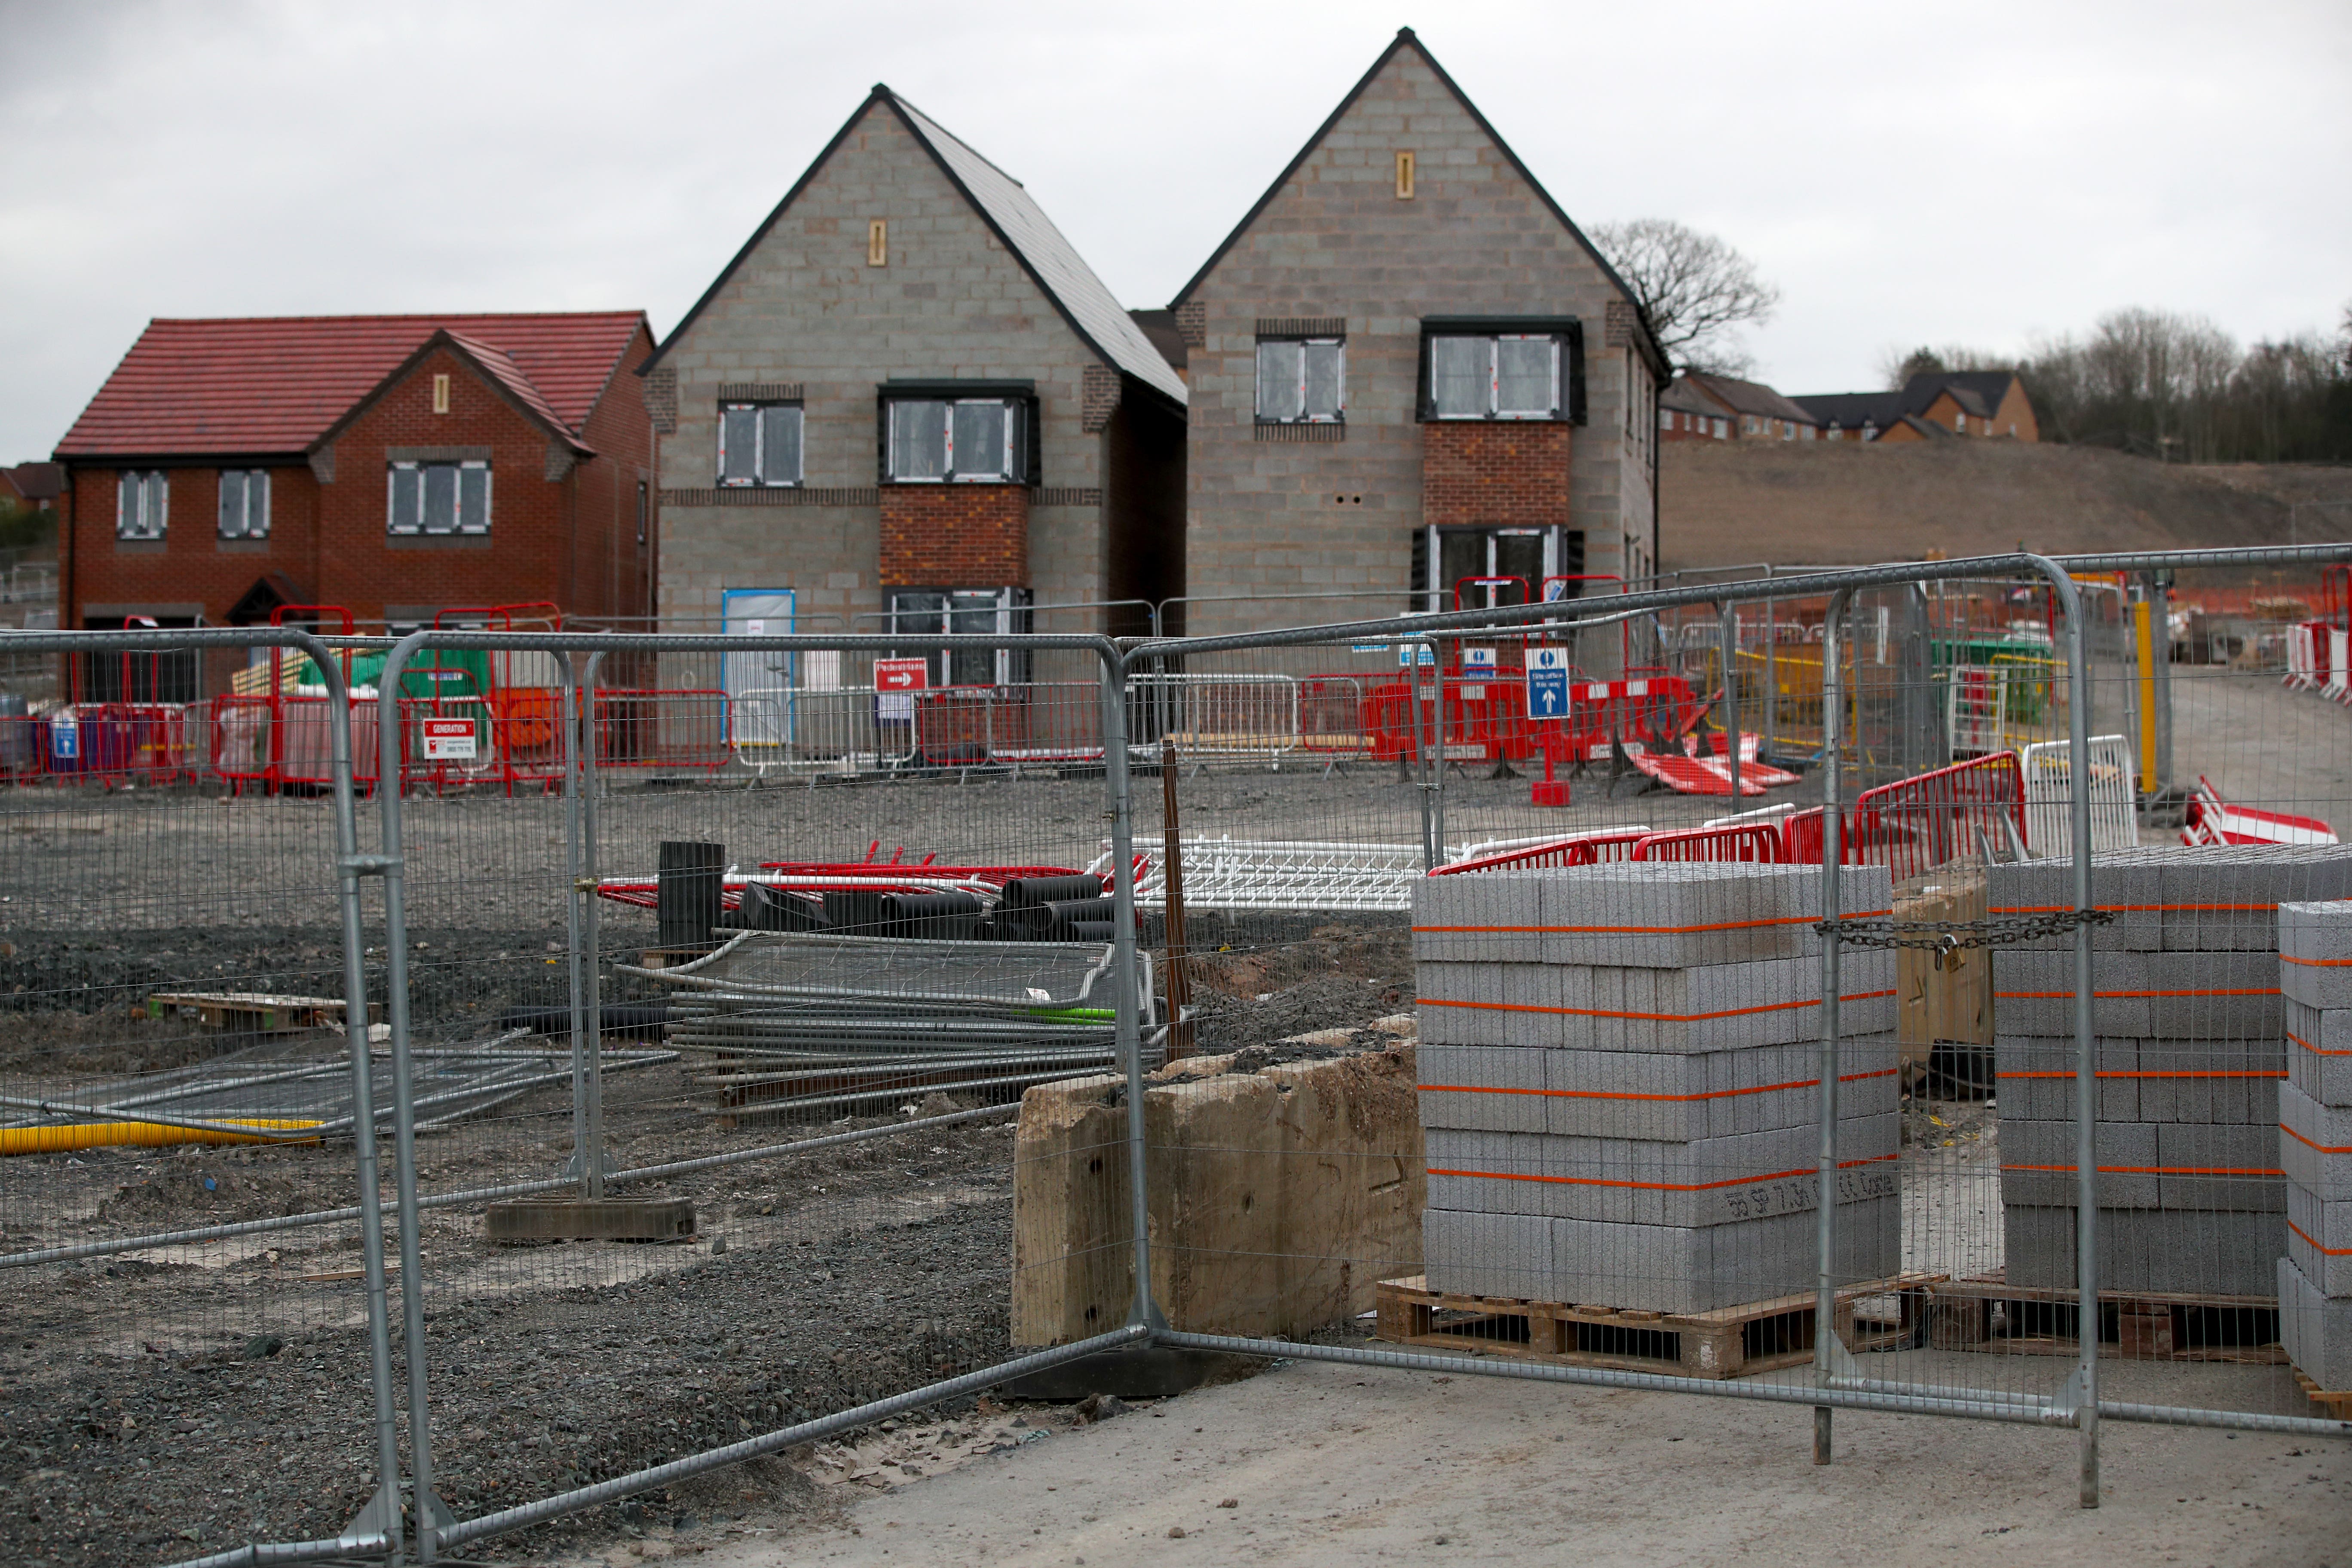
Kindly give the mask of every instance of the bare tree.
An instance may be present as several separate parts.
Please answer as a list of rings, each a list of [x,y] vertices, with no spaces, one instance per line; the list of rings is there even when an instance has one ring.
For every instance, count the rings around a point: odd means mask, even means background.
[[[1677,367],[1730,374],[1744,374],[1754,363],[1738,341],[1738,328],[1768,321],[1780,297],[1779,289],[1760,279],[1752,262],[1723,240],[1661,217],[1596,226],[1591,236],[1634,294],[1663,352]]]
[[[1886,390],[1901,391],[1915,374],[1980,370],[2012,370],[2016,364],[2015,356],[2004,356],[1962,345],[1949,344],[1938,346],[1922,345],[1906,351],[1891,348],[1883,353],[1877,364]]]

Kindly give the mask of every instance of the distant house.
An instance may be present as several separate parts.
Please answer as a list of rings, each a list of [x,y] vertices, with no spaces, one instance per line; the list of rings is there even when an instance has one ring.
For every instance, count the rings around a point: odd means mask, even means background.
[[[1943,437],[2000,436],[2029,442],[2038,441],[2038,422],[2021,380],[2011,371],[1921,373],[1911,377],[1899,391],[1806,395],[1793,400],[1822,424],[1825,439],[1927,441]]]
[[[1181,626],[1196,634],[1249,628],[1275,612],[1321,619],[1553,594],[1576,595],[1589,574],[1640,577],[1654,571],[1657,399],[1668,369],[1624,282],[1410,29],[1401,31],[1172,300],[1172,322],[1185,347],[1190,419],[1183,556],[1189,606]],[[1354,595],[1276,612],[1266,595]]]
[[[1093,628],[1096,612],[1033,618],[1033,605],[1155,600],[1181,592],[1184,380],[1016,179],[887,88],[877,86],[805,169],[646,365],[642,387],[658,432],[665,487],[660,584],[665,623],[704,629],[843,629],[915,634]],[[931,683],[971,686],[1026,680],[1013,654],[969,651],[936,657]],[[1108,611],[1109,630],[1146,631],[1150,612],[1131,602]]]
[[[63,481],[62,466],[53,462],[35,462],[0,468],[0,501],[10,501],[39,510],[54,510]]]
[[[1684,372],[1660,398],[1659,435],[1664,440],[1813,440],[1821,435],[1821,421],[1805,407],[1762,384],[1700,372]]]
[[[574,616],[634,617],[649,614],[655,526],[651,430],[632,371],[653,347],[643,312],[152,321],[61,441],[60,613],[65,626],[91,629],[264,623],[282,605],[341,605],[368,627],[430,625],[441,613],[544,601]],[[188,660],[153,696],[182,700],[215,687]],[[102,686],[112,661],[91,660],[89,675]]]

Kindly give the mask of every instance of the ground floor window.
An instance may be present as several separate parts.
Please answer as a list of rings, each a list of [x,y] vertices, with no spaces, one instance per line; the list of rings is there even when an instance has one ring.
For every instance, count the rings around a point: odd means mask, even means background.
[[[1031,590],[1018,587],[897,589],[890,592],[888,608],[893,635],[954,635],[1024,634],[1031,630]],[[1028,650],[965,648],[929,652],[931,682],[939,686],[1017,685],[1030,680]],[[908,658],[925,650],[910,650]]]
[[[170,650],[89,652],[79,654],[75,700],[86,703],[189,703],[202,697],[198,651],[189,647]],[[87,618],[83,625],[88,630],[169,629],[190,627],[199,624],[190,616],[141,616]]]
[[[1546,599],[1580,596],[1584,584],[1573,580],[1584,573],[1583,531],[1554,526],[1524,527],[1429,525],[1413,535],[1411,588],[1424,610],[1436,611],[1517,605]]]

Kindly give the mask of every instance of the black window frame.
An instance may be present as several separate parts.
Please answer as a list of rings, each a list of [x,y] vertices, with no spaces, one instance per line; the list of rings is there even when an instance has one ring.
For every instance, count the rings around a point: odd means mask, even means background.
[[[1421,324],[1416,404],[1416,422],[1460,424],[1485,422],[1521,424],[1562,423],[1581,426],[1588,423],[1586,380],[1581,320],[1573,316],[1456,316],[1423,318]],[[1502,414],[1491,407],[1484,416],[1437,415],[1433,384],[1433,340],[1443,337],[1501,338],[1515,337],[1549,337],[1556,342],[1560,356],[1560,405],[1550,415]]]
[[[1034,629],[1033,592],[1025,586],[1002,585],[989,586],[894,586],[886,590],[886,618],[891,634],[925,635],[971,633],[1011,637],[1027,635]],[[1032,652],[1025,647],[980,649],[929,649],[903,656],[894,650],[892,657],[921,657],[927,659],[931,681],[935,687],[1024,686],[1032,680]],[[956,681],[957,665],[985,658],[992,679]],[[1000,623],[987,628],[960,624],[959,617],[991,615]],[[934,613],[930,607],[907,604],[908,600],[939,599],[937,626],[921,624]],[[957,599],[973,600],[983,597],[995,601],[991,605],[956,604]]]
[[[386,537],[399,539],[424,539],[490,538],[495,519],[494,464],[488,458],[458,459],[394,459],[387,462]],[[440,469],[452,471],[452,527],[436,530],[427,526],[429,496],[425,488],[428,472]],[[416,473],[418,489],[416,521],[411,527],[399,526],[400,477],[404,471]],[[481,518],[478,524],[467,522],[464,500],[466,486],[464,476],[469,470],[481,472]]]
[[[723,398],[719,401],[717,434],[714,447],[714,487],[721,489],[798,489],[805,483],[807,427],[804,401],[797,398]],[[766,474],[767,413],[772,410],[793,410],[800,415],[793,474],[788,479],[772,479]],[[730,412],[742,410],[754,412],[754,471],[751,479],[730,479],[727,476],[727,417]]]
[[[1253,402],[1256,425],[1345,425],[1347,404],[1347,335],[1343,332],[1261,332],[1256,334],[1253,353]],[[1302,350],[1300,413],[1291,416],[1268,416],[1259,400],[1263,386],[1260,368],[1265,346],[1276,343],[1297,344]],[[1306,412],[1304,395],[1304,348],[1315,344],[1330,344],[1339,350],[1337,408],[1330,416],[1319,416]]]
[[[944,485],[982,483],[1012,484],[1032,489],[1041,484],[1042,453],[1040,404],[1034,380],[894,379],[877,385],[877,483],[884,485]],[[957,403],[1000,402],[1006,404],[1016,426],[1010,444],[1020,468],[1014,474],[958,474],[951,466],[939,478],[895,478],[891,470],[892,409],[895,404],[909,402]]]

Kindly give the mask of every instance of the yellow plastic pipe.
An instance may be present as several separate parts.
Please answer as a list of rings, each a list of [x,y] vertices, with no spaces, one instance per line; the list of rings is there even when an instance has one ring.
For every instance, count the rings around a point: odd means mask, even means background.
[[[125,1145],[157,1146],[184,1143],[225,1144],[316,1142],[316,1138],[287,1139],[140,1121],[111,1121],[41,1127],[0,1129],[0,1157],[29,1154],[76,1152],[98,1147]],[[317,1120],[236,1119],[223,1125],[268,1130],[300,1130],[321,1125]]]

